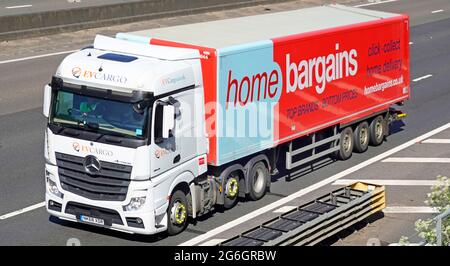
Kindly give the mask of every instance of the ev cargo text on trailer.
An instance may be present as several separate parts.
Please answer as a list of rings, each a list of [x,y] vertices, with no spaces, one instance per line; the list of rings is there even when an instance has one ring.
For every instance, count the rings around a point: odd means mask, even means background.
[[[51,215],[68,220],[92,224],[131,233],[152,234],[167,230],[171,234],[179,233],[186,227],[189,216],[195,218],[208,212],[218,205],[231,208],[241,196],[255,201],[264,196],[271,183],[271,175],[305,165],[330,154],[344,161],[355,152],[364,152],[370,144],[379,146],[388,134],[389,123],[400,116],[393,106],[402,104],[410,97],[409,72],[409,21],[407,16],[334,5],[313,8],[120,34],[113,38],[97,36],[92,47],[85,48],[66,57],[45,89],[43,113],[49,119],[45,137],[46,208]]]

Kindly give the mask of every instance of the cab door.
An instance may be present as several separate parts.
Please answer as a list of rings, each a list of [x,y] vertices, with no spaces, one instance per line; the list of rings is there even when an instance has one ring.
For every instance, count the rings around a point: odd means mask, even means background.
[[[167,97],[156,100],[153,106],[152,133],[151,158],[151,176],[156,176],[169,170],[180,164],[181,160],[181,145],[179,145],[179,137],[177,133],[176,118],[175,116],[172,117],[173,121],[173,127],[169,129],[169,130],[164,137],[164,119],[168,119],[164,117],[165,106],[173,105],[169,102],[169,97]],[[170,98],[173,102],[173,97]]]

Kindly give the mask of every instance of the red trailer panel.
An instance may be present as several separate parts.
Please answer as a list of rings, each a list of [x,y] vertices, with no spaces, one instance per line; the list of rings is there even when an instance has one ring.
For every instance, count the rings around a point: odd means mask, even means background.
[[[283,74],[283,93],[278,103],[279,119],[276,139],[276,143],[280,143],[321,128],[340,123],[347,123],[387,108],[410,97],[409,80],[409,22],[407,16],[398,17],[310,33],[273,39],[275,60],[280,67]]]

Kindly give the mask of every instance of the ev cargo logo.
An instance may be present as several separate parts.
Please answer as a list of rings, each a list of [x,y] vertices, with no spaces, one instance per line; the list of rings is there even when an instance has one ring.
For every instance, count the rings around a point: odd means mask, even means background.
[[[74,67],[72,70],[72,74],[75,78],[79,78],[81,75],[82,70],[81,69],[80,67]]]
[[[119,75],[107,73],[100,70],[98,71],[84,70],[80,67],[74,67],[72,70],[72,76],[76,78],[92,79],[110,82],[124,84],[127,82],[127,77]]]
[[[108,156],[113,156],[113,152],[108,150],[103,149],[94,147],[92,142],[90,146],[85,145],[81,145],[77,142],[73,142],[72,145],[73,150],[80,153],[91,154],[101,155]]]
[[[76,152],[80,152],[81,148],[80,144],[76,142],[75,141],[72,145],[73,148]]]

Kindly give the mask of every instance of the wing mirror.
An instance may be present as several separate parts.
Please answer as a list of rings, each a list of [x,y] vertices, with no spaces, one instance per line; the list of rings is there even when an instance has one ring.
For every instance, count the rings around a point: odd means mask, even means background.
[[[45,85],[44,90],[44,94],[43,111],[43,115],[47,118],[49,117],[51,102],[52,87],[49,85]]]
[[[170,105],[164,105],[163,108],[163,118],[162,133],[162,137],[165,139],[169,138],[170,134],[170,131],[174,128],[175,124],[175,108],[173,105],[169,104]]]

